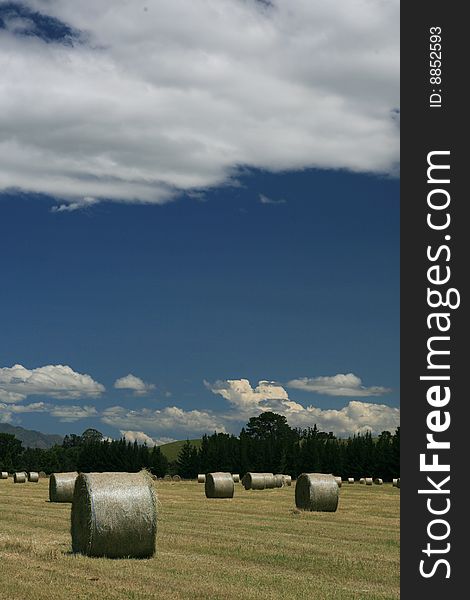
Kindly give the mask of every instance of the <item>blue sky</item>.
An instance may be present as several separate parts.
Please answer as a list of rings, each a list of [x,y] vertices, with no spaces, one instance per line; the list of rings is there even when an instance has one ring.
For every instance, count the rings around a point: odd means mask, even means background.
[[[0,169],[0,251],[3,279],[0,331],[0,419],[47,432],[76,434],[93,425],[109,436],[149,441],[197,436],[211,430],[237,432],[250,416],[269,409],[284,413],[293,426],[319,425],[344,435],[369,428],[377,432],[399,424],[399,183],[396,174],[396,97],[382,97],[384,87],[392,89],[392,81],[375,81],[378,105],[383,104],[383,124],[364,103],[371,102],[332,82],[331,91],[354,100],[334,117],[346,123],[340,137],[328,114],[303,126],[286,117],[286,107],[267,102],[264,116],[250,94],[235,97],[243,112],[227,113],[225,81],[201,79],[201,90],[211,86],[214,119],[200,125],[208,116],[193,97],[198,126],[180,119],[181,111],[165,114],[171,128],[161,137],[160,111],[124,99],[116,104],[116,121],[94,120],[103,108],[89,71],[109,73],[109,63],[122,70],[119,85],[126,86],[127,56],[140,75],[138,79],[158,95],[168,86],[148,73],[138,54],[121,47],[113,19],[98,14],[96,30],[79,9],[51,2],[51,16],[84,35],[81,47],[46,40],[32,12],[11,17],[11,2],[8,6],[8,23],[0,31],[0,47],[21,57],[7,72],[10,97],[0,95],[0,103],[11,118],[2,125],[4,166]],[[228,17],[248,18],[274,30],[288,19],[280,1],[276,15],[249,3],[240,17],[238,2],[222,2]],[[59,64],[65,54],[75,62],[75,81],[83,82],[72,105],[55,114],[57,97],[69,91]],[[41,97],[40,82],[24,82],[22,69],[35,60],[54,93]],[[38,108],[27,106],[21,119],[11,95],[22,103],[25,85],[28,93],[38,93]],[[311,96],[300,109],[308,115],[308,103],[322,95],[303,72],[296,74]],[[240,113],[259,124],[256,139],[240,134]],[[288,64],[284,75],[275,71],[267,85],[287,95]],[[180,75],[178,98],[193,94],[194,83]],[[110,45],[108,55],[89,42],[94,36]],[[149,3],[150,9],[166,10],[164,3]],[[298,2],[299,23],[306,7]],[[143,126],[156,131],[147,139]],[[348,125],[348,114],[357,121],[355,127]],[[346,32],[360,36],[350,23]],[[167,22],[178,22],[171,10]],[[183,66],[190,59],[177,55]]]

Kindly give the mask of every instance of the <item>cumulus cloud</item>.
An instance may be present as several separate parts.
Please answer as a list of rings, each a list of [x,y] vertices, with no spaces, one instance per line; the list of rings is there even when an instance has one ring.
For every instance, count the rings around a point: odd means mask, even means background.
[[[285,402],[289,401],[287,392],[282,386],[277,383],[263,380],[259,382],[257,387],[253,389],[248,379],[239,379],[237,380],[229,380],[223,381],[219,380],[213,383],[205,381],[206,387],[216,394],[220,395],[233,406],[243,413],[255,410],[262,410],[264,405],[271,406],[274,401],[279,400]]]
[[[392,390],[386,387],[376,386],[366,387],[362,385],[362,380],[357,376],[352,373],[346,374],[339,374],[332,376],[325,376],[313,378],[306,377],[292,380],[287,383],[288,387],[321,394],[333,396],[343,396],[358,397],[379,396],[388,393]]]
[[[152,437],[148,435],[142,431],[129,431],[121,430],[120,432],[123,438],[127,441],[132,443],[136,442],[139,444],[145,444],[149,447],[157,446],[176,441],[174,438],[162,437],[157,439]]]
[[[134,395],[139,396],[145,395],[151,391],[155,389],[155,385],[145,382],[141,379],[131,374],[126,375],[128,376],[122,377],[117,379],[114,384],[114,388],[118,389],[122,389],[133,390]]]
[[[240,166],[278,171],[317,167],[381,173],[394,171],[398,159],[399,137],[396,115],[399,98],[399,1],[379,2],[357,0],[352,11],[348,0],[312,1],[284,0],[268,3],[251,0],[147,0],[145,6],[124,0],[109,2],[48,0],[24,0],[22,14],[10,15],[9,26],[0,30],[0,70],[3,76],[0,91],[0,190],[12,189],[51,195],[59,199],[59,210],[75,210],[101,199],[131,202],[166,202],[182,191],[194,191],[233,181]],[[46,31],[33,35],[39,19],[28,8],[58,19],[64,31],[57,39],[45,39]],[[20,35],[27,26],[31,34]]]
[[[113,406],[103,410],[101,418],[104,423],[123,430],[129,427],[135,430],[146,430],[153,433],[164,433],[171,430],[178,431],[192,431],[196,433],[203,433],[216,431],[225,432],[225,426],[222,418],[207,411],[199,410],[192,410],[186,411],[175,406],[164,408],[160,410],[154,410],[147,408],[132,410],[119,406]]]
[[[25,399],[31,395],[44,395],[54,398],[65,399],[94,398],[100,396],[105,390],[104,386],[92,379],[89,375],[76,372],[69,366],[61,365],[49,365],[33,369],[28,369],[19,364],[9,367],[0,368],[0,401],[14,403]]]
[[[205,383],[213,393],[220,395],[230,403],[235,410],[230,414],[224,415],[228,421],[245,419],[257,415],[261,412],[272,411],[286,416],[290,425],[294,427],[309,427],[316,423],[320,429],[333,432],[339,436],[345,436],[360,432],[370,431],[374,433],[379,433],[384,430],[394,430],[399,424],[400,410],[383,404],[368,403],[355,400],[350,402],[344,407],[340,409],[323,409],[312,406],[305,407],[301,404],[290,399],[286,390],[276,382],[260,381],[256,389],[252,387],[247,379],[235,380],[218,381],[213,384]]]

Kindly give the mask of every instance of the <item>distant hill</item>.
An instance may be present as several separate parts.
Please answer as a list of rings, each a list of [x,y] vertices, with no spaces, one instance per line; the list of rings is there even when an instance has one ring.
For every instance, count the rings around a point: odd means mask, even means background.
[[[186,440],[180,440],[159,446],[164,456],[171,462],[176,460],[180,451]],[[192,439],[188,441],[198,449],[201,445],[201,439]]]
[[[51,447],[55,444],[61,444],[63,440],[62,436],[55,434],[46,434],[33,430],[23,429],[25,428],[10,425],[6,423],[0,423],[0,433],[5,433],[12,434],[23,443],[24,447],[47,449]]]

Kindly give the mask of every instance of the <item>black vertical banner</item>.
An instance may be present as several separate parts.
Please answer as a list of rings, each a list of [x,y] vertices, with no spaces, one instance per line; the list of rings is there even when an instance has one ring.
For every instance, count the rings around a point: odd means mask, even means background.
[[[433,1],[401,4],[401,278],[401,508],[401,598],[460,598],[465,592],[467,553],[463,543],[469,526],[464,492],[470,478],[466,465],[469,455],[470,436],[467,431],[468,395],[465,384],[470,356],[468,345],[468,287],[470,251],[470,234],[465,220],[470,200],[464,184],[470,170],[466,164],[469,152],[463,147],[468,130],[467,107],[463,108],[468,68],[462,58],[468,34],[462,3]]]

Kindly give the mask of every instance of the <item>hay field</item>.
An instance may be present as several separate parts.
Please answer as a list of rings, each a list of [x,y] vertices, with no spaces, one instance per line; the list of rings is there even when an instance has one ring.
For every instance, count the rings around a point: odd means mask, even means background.
[[[143,560],[89,558],[71,554],[70,505],[48,503],[48,479],[16,486],[11,479],[0,481],[0,598],[9,600],[92,599],[101,600],[192,599],[312,599],[399,599],[399,490],[390,484],[368,487],[357,484],[341,487],[338,512],[334,513],[298,513],[294,503],[294,487],[261,491],[246,491],[237,483],[233,500],[206,500],[203,486],[194,482],[156,482],[160,503],[156,557]]]

